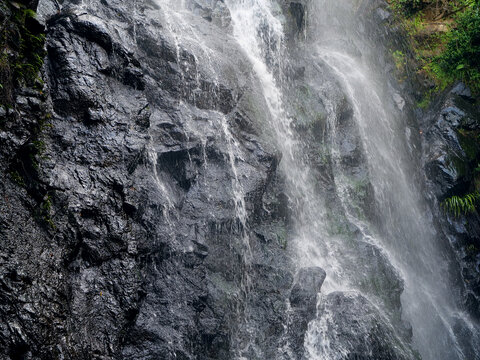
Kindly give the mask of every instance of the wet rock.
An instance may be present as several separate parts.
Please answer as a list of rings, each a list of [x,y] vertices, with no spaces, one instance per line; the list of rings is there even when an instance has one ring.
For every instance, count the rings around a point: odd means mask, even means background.
[[[386,9],[380,7],[376,9],[376,13],[379,18],[381,22],[383,22],[387,20],[391,17],[391,13],[388,11],[386,11]]]
[[[301,32],[304,29],[305,25],[304,20],[305,14],[305,10],[303,4],[296,2],[291,2],[290,5],[290,12],[294,19],[297,27],[297,31]]]
[[[475,100],[472,96],[471,90],[463,83],[459,82],[451,91],[451,93],[454,95],[459,96],[465,99],[470,101],[474,101]]]
[[[425,132],[424,160],[427,178],[427,188],[440,202],[453,195],[460,196],[475,191],[475,174],[472,170],[477,167],[480,150],[474,138],[478,128],[478,121],[475,107],[471,104],[470,92],[464,84],[459,83],[450,91],[444,94],[441,102],[431,109],[426,118],[428,126]],[[459,261],[457,265],[465,282],[461,289],[465,306],[474,317],[478,318],[480,313],[480,304],[478,255],[480,227],[480,219],[477,214],[468,214],[455,217],[447,212],[437,204],[435,215],[437,221],[441,224],[442,232]]]
[[[145,84],[143,78],[143,73],[140,69],[130,66],[125,69],[123,77],[124,84],[128,85],[138,90],[144,90],[145,88]]]
[[[196,14],[200,16],[208,22],[212,22],[216,25],[220,27],[225,28],[229,26],[231,22],[230,12],[222,0],[189,0],[190,4],[189,6],[193,11]]]
[[[87,122],[92,123],[97,123],[102,121],[104,117],[104,114],[102,110],[88,109],[87,114],[87,119],[86,117]]]
[[[436,185],[434,189],[436,195],[441,198],[452,194],[456,191],[461,191],[467,186],[468,180],[468,175],[467,171],[469,159],[461,145],[459,135],[457,131],[465,117],[465,113],[455,106],[446,106],[438,115],[434,124],[425,134],[428,140],[428,147],[426,151],[426,161],[425,168],[428,176]]]
[[[162,2],[109,0],[98,2],[40,0],[39,12],[48,28],[44,98],[30,90],[20,95],[9,115],[17,117],[0,131],[0,357],[7,359],[215,359],[230,359],[240,355],[250,359],[274,359],[289,353],[301,359],[308,323],[316,317],[316,300],[326,275],[321,268],[303,268],[296,273],[291,256],[292,218],[288,187],[279,169],[280,157],[265,133],[265,103],[245,54],[237,48],[229,33],[230,15],[223,0],[190,0],[188,20],[197,35],[205,38],[211,49],[205,50],[199,41],[185,41],[170,30]],[[316,88],[307,80],[318,75],[328,77],[325,69],[313,69],[309,59],[295,60],[288,74],[298,87],[302,100],[290,105],[297,110],[292,131],[305,141],[305,153],[320,188],[335,203],[331,156],[322,147],[323,141],[332,140],[339,147],[342,166],[362,186],[358,200],[369,205],[371,186],[366,179],[365,160],[351,106],[337,90]],[[323,303],[321,321],[328,321],[328,337],[338,333],[352,357],[368,358],[370,351],[377,351],[378,357],[404,359],[393,346],[398,338],[375,308],[364,297],[333,293]],[[371,282],[382,282],[387,295],[374,294],[396,312],[403,285],[378,249],[357,242],[351,249],[363,258],[361,272],[383,274]],[[298,39],[305,28],[308,1],[283,1],[280,6],[287,17],[287,40]],[[326,139],[326,106],[317,95],[322,91],[334,92],[338,113],[338,138]],[[454,111],[443,114],[445,121],[464,123],[464,117]],[[246,228],[239,214],[238,191],[245,201]],[[347,237],[357,230],[350,225]],[[40,135],[31,129],[42,128]]]
[[[342,359],[365,359],[369,360],[386,359],[411,359],[416,357],[409,349],[402,346],[401,339],[383,315],[362,295],[352,292],[334,292],[322,298],[318,313],[319,317],[310,325],[312,329],[307,340],[314,354],[322,354],[322,356],[337,356],[342,353]]]
[[[46,24],[46,22],[49,18],[57,13],[60,9],[60,4],[55,0],[39,0],[37,8],[37,18],[44,24]]]
[[[394,92],[393,99],[397,107],[400,111],[403,111],[404,108],[406,103],[402,96],[399,94]]]
[[[311,267],[307,268],[301,268],[298,272],[294,285],[291,290],[289,299],[291,308],[288,317],[286,337],[289,343],[290,349],[295,355],[297,359],[301,359],[305,351],[304,344],[305,333],[307,332],[309,322],[315,318],[316,314],[317,296],[325,279],[326,275],[325,271],[318,267]]]
[[[297,275],[297,279],[294,286],[291,291],[290,298],[290,303],[293,308],[304,307],[313,310],[316,305],[316,298],[326,277],[326,273],[323,269],[316,267],[310,268],[301,268]]]

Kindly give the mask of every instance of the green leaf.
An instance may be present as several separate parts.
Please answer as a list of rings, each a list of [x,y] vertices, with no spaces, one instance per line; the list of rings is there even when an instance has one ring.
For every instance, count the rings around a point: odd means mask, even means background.
[[[475,212],[476,208],[476,203],[480,196],[480,192],[475,192],[466,195],[462,197],[456,196],[452,196],[444,200],[441,204],[441,206],[445,211],[453,213],[454,217],[458,217],[462,214],[465,215],[468,213]]]

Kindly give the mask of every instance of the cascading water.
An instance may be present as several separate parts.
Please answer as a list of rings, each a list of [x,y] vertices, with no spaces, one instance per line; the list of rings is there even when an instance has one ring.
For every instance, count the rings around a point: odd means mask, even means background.
[[[356,56],[349,55],[344,46],[338,46],[338,36],[345,36],[344,40],[353,39],[362,46],[363,59],[370,59],[376,48],[370,49],[348,21],[352,19],[344,14],[350,7],[343,3],[339,5],[329,1],[318,2],[325,15],[320,18],[321,28],[316,46],[318,57],[333,71],[353,106],[354,117],[359,129],[368,164],[369,177],[374,189],[381,229],[377,231],[357,217],[352,221],[365,232],[374,234],[375,244],[385,250],[393,264],[400,272],[405,282],[405,289],[402,295],[403,317],[412,325],[414,344],[424,359],[460,359],[476,357],[475,350],[478,346],[478,330],[473,332],[467,345],[460,345],[460,338],[471,331],[474,326],[465,314],[458,308],[454,281],[448,265],[448,254],[443,251],[436,232],[431,222],[431,216],[413,179],[411,164],[407,153],[405,133],[406,123],[403,115],[387,109],[389,100],[378,83],[373,80],[372,65]]]
[[[2,200],[0,204],[0,345],[0,358],[87,358],[241,360],[480,360],[479,256],[478,251],[479,214],[452,217],[438,205],[443,198],[478,179],[472,168],[480,152],[469,148],[478,131],[478,110],[468,89],[462,83],[441,93],[425,110],[412,106],[422,89],[407,78],[410,64],[398,58],[398,49],[411,58],[388,0],[51,0],[29,1],[28,9],[38,2],[38,23],[24,5],[6,2],[0,11],[11,34],[6,34],[8,45],[27,30],[46,30],[46,57],[42,72],[44,87],[13,89],[12,109],[0,106],[0,155]],[[7,61],[22,58],[22,49],[11,48]],[[48,119],[48,126],[40,126],[38,119]]]
[[[189,43],[195,49],[193,53],[195,58],[195,82],[196,89],[193,90],[193,104],[196,105],[196,91],[201,88],[200,75],[198,69],[199,61],[195,54],[199,52],[205,60],[206,58],[207,68],[212,74],[215,81],[212,91],[212,96],[216,95],[215,91],[218,86],[217,77],[210,56],[212,51],[207,45],[203,43],[187,20],[183,18],[184,11],[188,14],[185,1],[176,1],[160,2],[159,0],[158,4],[163,10],[166,17],[165,21],[170,34],[174,40],[177,59],[177,65],[182,69],[182,64],[180,42],[184,45]],[[245,207],[245,194],[240,181],[236,164],[237,160],[242,158],[241,150],[229,127],[228,122],[224,114],[217,112],[214,117],[218,120],[214,126],[218,128],[224,136],[228,152],[226,155],[231,166],[232,174],[232,191],[237,217],[243,234],[246,250],[245,255],[246,259],[250,254],[250,248],[247,236],[245,230],[247,226],[247,215]],[[186,130],[203,139],[202,141],[205,145],[207,140],[204,136],[192,127]],[[203,148],[204,159],[206,163],[205,148]],[[185,76],[184,71],[181,71],[184,82]],[[181,101],[179,106],[186,106]]]
[[[450,315],[457,313],[453,308],[451,289],[445,279],[449,279],[448,268],[437,265],[446,263],[435,244],[435,234],[424,212],[428,211],[419,204],[419,197],[415,198],[415,191],[405,175],[398,151],[393,149],[401,149],[393,131],[385,120],[389,118],[385,112],[377,93],[369,90],[375,88],[362,71],[362,66],[349,57],[330,49],[319,48],[320,58],[328,64],[340,79],[348,95],[354,103],[354,115],[360,127],[369,162],[370,175],[374,188],[379,207],[384,210],[381,220],[385,233],[381,235],[374,235],[372,239],[376,245],[386,250],[392,262],[400,272],[405,281],[405,290],[402,296],[403,309],[405,318],[412,324],[417,345],[425,359],[464,357],[452,331],[453,322]],[[353,216],[353,222],[368,233],[370,227],[363,221]],[[349,199],[341,199],[347,203]]]
[[[336,262],[335,249],[331,248],[329,243],[319,243],[317,234],[326,232],[324,225],[325,207],[321,198],[315,195],[313,174],[305,161],[305,155],[302,151],[300,141],[293,132],[291,119],[288,115],[283,103],[283,97],[280,84],[282,73],[282,60],[284,56],[283,31],[282,22],[274,16],[280,9],[275,7],[275,3],[255,0],[247,1],[237,1],[229,0],[227,3],[231,11],[234,35],[242,48],[245,50],[262,85],[266,102],[269,112],[267,116],[271,128],[276,137],[276,142],[283,155],[281,166],[286,175],[290,190],[289,194],[291,203],[297,215],[294,220],[297,224],[296,229],[297,233],[294,243],[300,253],[298,258],[303,260],[303,266],[319,265],[324,268],[331,269],[332,280],[336,271]],[[326,285],[334,288],[339,285],[328,279]],[[265,59],[269,59],[270,65]]]
[[[365,61],[375,52],[353,29],[357,27],[350,14],[353,5],[341,1],[339,5],[332,1],[313,1],[309,24],[309,32],[315,40],[308,43],[315,49],[313,59],[331,72],[349,104],[358,133],[365,163],[366,177],[360,179],[372,186],[376,211],[374,220],[358,210],[358,205],[352,195],[354,188],[351,172],[342,165],[341,140],[336,139],[339,106],[326,106],[333,176],[337,195],[348,223],[359,230],[359,241],[373,247],[386,266],[393,266],[395,275],[403,279],[405,288],[401,298],[404,319],[412,325],[414,346],[424,359],[463,359],[478,357],[478,329],[458,307],[455,288],[447,260],[448,255],[442,251],[421,194],[409,173],[412,160],[407,151],[405,133],[406,121],[387,104],[393,103],[385,95],[372,74],[372,65]],[[287,112],[284,102],[289,100],[283,92],[282,73],[288,61],[279,9],[275,2],[260,0],[227,0],[231,12],[234,36],[247,54],[262,85],[269,112],[270,125],[273,129],[283,156],[281,167],[289,184],[289,196],[294,209],[295,237],[293,241],[297,251],[298,266],[319,266],[327,270],[327,279],[322,291],[320,306],[324,295],[337,291],[360,293],[368,298],[393,328],[399,326],[398,317],[386,304],[386,289],[373,289],[360,285],[371,269],[359,275],[357,264],[365,261],[360,254],[355,254],[346,236],[329,234],[328,205],[316,188],[314,176],[298,135],[294,133],[291,119],[296,115]],[[319,318],[311,323],[305,344],[310,359],[341,359],[348,354],[348,347],[331,343],[337,336],[331,332],[346,330],[336,328],[330,323],[331,309],[319,314]],[[352,40],[363,42],[361,52],[371,52],[362,58],[354,53],[359,50],[349,45]],[[325,91],[321,97],[324,104],[333,104]],[[471,334],[470,340],[458,340],[466,334]],[[411,358],[414,354],[404,350],[405,358]],[[312,80],[321,86],[325,79]],[[396,341],[402,342],[400,334]]]
[[[187,67],[183,68],[182,52],[185,47],[190,51],[195,60],[194,88],[191,95],[193,106],[197,104],[197,94],[203,92],[201,75],[199,71],[199,64],[207,64],[201,69],[213,79],[213,86],[210,90],[210,97],[214,98],[218,96],[217,90],[220,86],[214,57],[216,50],[209,47],[197,33],[196,29],[190,24],[189,19],[192,15],[185,1],[157,1],[164,14],[167,27],[175,45],[177,64],[181,70],[182,82],[184,82],[188,72],[193,69]],[[243,153],[239,143],[233,134],[227,116],[220,111],[211,111],[204,114],[205,118],[209,120],[211,127],[216,129],[225,142],[226,151],[223,155],[231,170],[231,195],[235,210],[235,222],[233,226],[240,235],[242,242],[240,251],[244,268],[240,281],[242,296],[241,303],[248,303],[250,283],[249,269],[252,259],[252,253],[248,230],[248,217],[245,200],[247,195],[242,184],[240,171],[237,167],[238,163],[243,161]],[[261,354],[250,339],[254,339],[254,325],[251,324],[248,306],[237,304],[234,314],[238,321],[237,326],[245,332],[247,341],[237,335],[233,340],[232,350],[236,357],[241,358],[241,353],[250,349],[257,353]],[[204,167],[208,167],[206,149],[208,141],[208,136],[187,123],[186,134],[202,139]],[[190,107],[181,100],[179,105],[185,108]],[[184,90],[182,96],[186,97],[190,96]]]
[[[296,39],[286,38],[283,3],[272,0],[224,0],[230,12],[232,35],[251,65],[262,90],[266,108],[258,117],[264,119],[264,132],[281,152],[280,170],[285,177],[293,230],[289,242],[290,255],[297,268],[320,267],[328,273],[319,298],[317,318],[310,322],[305,337],[305,358],[315,360],[344,359],[352,354],[352,339],[344,336],[349,332],[352,337],[373,336],[376,340],[392,343],[384,358],[421,359],[478,359],[480,342],[478,326],[460,308],[454,268],[449,259],[451,255],[441,246],[428,208],[413,175],[417,157],[409,151],[409,132],[415,131],[407,125],[404,100],[385,84],[390,83],[378,70],[374,60],[378,50],[365,34],[365,28],[355,10],[357,6],[345,0],[311,0],[297,22],[301,30]],[[189,22],[188,4],[168,1],[157,1],[165,15],[165,24],[174,41],[178,65],[185,80],[192,69],[183,68],[181,46],[187,46],[195,58],[196,86],[192,95],[194,105],[202,87],[198,64],[207,64],[201,69],[215,79],[212,97],[219,86],[215,63],[216,49],[203,41],[201,36]],[[248,231],[250,221],[245,202],[246,195],[237,164],[242,161],[242,150],[231,129],[226,114],[211,112],[204,116],[216,119],[216,126],[227,144],[225,157],[231,168],[232,198],[243,235],[245,272],[253,258]],[[263,359],[262,351],[254,345],[256,330],[249,318],[248,299],[249,275],[245,273],[244,292],[245,309],[237,312],[248,340],[232,340],[236,358],[249,358],[248,349],[253,347],[256,358]],[[291,81],[293,68],[301,61],[306,75],[301,86]],[[288,347],[288,339],[278,350],[279,358],[297,358]],[[185,131],[203,139],[205,164],[207,138],[193,126]],[[371,333],[378,322],[384,326],[385,334]],[[322,109],[315,112],[303,109],[312,103]],[[366,350],[375,358],[375,349],[371,343]],[[315,136],[308,138],[301,132],[306,128]],[[408,323],[413,329],[410,341]]]

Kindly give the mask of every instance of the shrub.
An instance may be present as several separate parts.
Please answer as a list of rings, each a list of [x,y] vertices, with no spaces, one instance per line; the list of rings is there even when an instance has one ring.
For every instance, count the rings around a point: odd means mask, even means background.
[[[426,3],[426,1],[420,0],[394,0],[391,2],[395,10],[402,12],[404,15],[408,16],[412,15],[421,10],[425,7]]]
[[[459,14],[456,18],[456,27],[446,34],[446,47],[444,52],[435,58],[432,68],[437,76],[448,81],[461,80],[469,85],[473,91],[478,93],[480,90],[480,10],[478,4]]]
[[[408,17],[423,11],[424,10],[428,10],[431,20],[438,20],[450,17],[454,14],[463,10],[468,7],[474,5],[476,2],[478,5],[478,0],[389,0],[390,4],[395,10]]]
[[[480,0],[390,0],[390,4],[405,27],[410,38],[412,47],[419,65],[419,73],[425,75],[436,82],[437,89],[442,89],[459,79],[467,84],[475,94],[480,94]],[[440,25],[448,30],[436,31],[431,30]]]

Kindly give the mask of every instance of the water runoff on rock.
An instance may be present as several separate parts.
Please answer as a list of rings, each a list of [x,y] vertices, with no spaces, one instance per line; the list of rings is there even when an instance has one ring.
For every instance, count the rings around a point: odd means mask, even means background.
[[[415,177],[416,157],[411,151],[409,129],[402,99],[387,86],[388,81],[377,67],[375,42],[369,40],[360,16],[355,13],[362,5],[344,0],[313,0],[308,2],[302,32],[294,42],[286,38],[284,3],[273,0],[224,0],[231,17],[231,35],[246,56],[260,84],[267,107],[262,115],[266,122],[263,126],[282,154],[280,169],[286,181],[293,226],[289,247],[298,269],[314,266],[324,268],[327,276],[318,299],[318,311],[305,336],[305,358],[316,360],[344,359],[353,354],[389,359],[480,359],[479,328],[459,306],[458,293],[448,251],[442,248],[429,211]],[[226,122],[220,122],[220,128],[227,141],[233,176],[232,190],[240,221],[248,227],[242,190],[235,164],[241,153]],[[189,36],[181,40],[196,43],[196,53],[206,58],[217,56],[207,46],[203,46],[199,36],[170,9],[167,24],[178,44],[180,32]],[[292,79],[291,74],[297,63],[303,63],[304,80]],[[312,100],[322,105],[315,114],[304,109]],[[316,134],[306,137],[305,129]]]
[[[188,10],[187,1],[156,0],[156,2],[163,11],[165,17],[164,21],[169,34],[172,37],[175,48],[177,60],[177,64],[181,70],[183,78],[186,78],[184,73],[192,70],[187,68],[183,71],[182,57],[183,47],[189,49],[192,53],[194,58],[196,87],[193,92],[193,105],[196,106],[196,91],[201,92],[201,83],[199,69],[200,62],[206,64],[202,70],[209,72],[210,77],[214,79],[214,86],[211,91],[212,98],[216,96],[216,89],[218,86],[218,77],[212,59],[215,55],[213,50],[203,41],[189,21],[192,15]],[[224,155],[231,168],[232,176],[232,195],[235,206],[236,215],[244,243],[245,247],[244,255],[246,263],[250,261],[251,251],[248,238],[246,231],[247,225],[247,218],[245,200],[246,195],[240,181],[236,161],[242,159],[242,151],[230,128],[225,114],[218,111],[213,111],[213,114],[205,114],[205,117],[213,119],[211,126],[219,131],[223,136],[226,146],[228,152]],[[193,122],[187,122],[186,134],[187,138],[191,135],[201,138],[203,145],[207,143],[206,134],[203,134],[192,126],[187,126]],[[181,100],[179,106],[187,109],[185,112],[188,113],[188,106]],[[204,162],[208,162],[204,154]],[[202,61],[197,57],[201,57]]]
[[[457,306],[452,278],[421,195],[409,171],[412,165],[408,163],[406,125],[402,115],[394,112],[378,78],[372,75],[375,70],[368,60],[374,51],[355,31],[361,24],[355,23],[351,2],[319,0],[312,3],[308,20],[312,60],[331,73],[343,96],[334,97],[334,91],[329,91],[324,78],[314,79],[326,109],[327,133],[324,139],[329,148],[332,175],[336,193],[345,217],[345,232],[331,231],[332,223],[328,200],[318,188],[313,169],[301,139],[293,130],[295,113],[289,113],[286,103],[294,101],[282,79],[282,70],[288,67],[288,53],[284,46],[284,34],[278,5],[271,1],[253,0],[228,0],[236,39],[247,54],[262,85],[270,116],[270,125],[275,131],[278,145],[283,154],[282,169],[288,181],[290,199],[294,208],[296,232],[293,240],[297,253],[299,266],[317,265],[327,270],[327,279],[320,297],[318,318],[311,323],[306,339],[307,356],[313,359],[341,359],[352,350],[349,342],[343,343],[341,326],[355,326],[335,318],[335,304],[332,298],[343,293],[345,303],[357,305],[356,296],[366,297],[362,307],[371,306],[391,331],[391,341],[398,341],[398,355],[407,358],[419,356],[402,345],[405,330],[398,330],[404,321],[412,325],[414,347],[423,359],[465,359],[478,356],[478,329]],[[357,200],[367,200],[369,194],[377,211],[374,216],[366,214]],[[343,149],[356,141],[357,153],[351,160],[358,162],[350,165],[343,156],[348,150]],[[356,129],[354,140],[348,139],[341,121]],[[343,117],[351,117],[350,123],[340,116],[342,106],[350,109],[343,112]],[[403,286],[400,304],[394,304]],[[352,46],[353,41],[362,42],[358,48]]]

